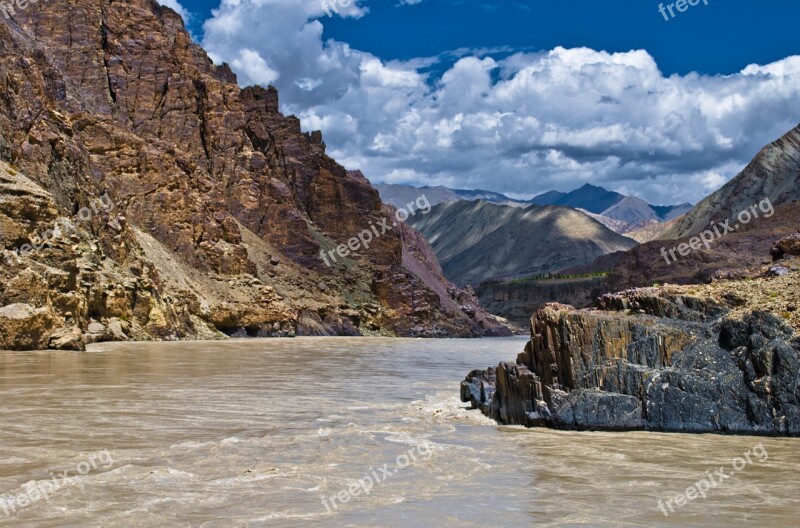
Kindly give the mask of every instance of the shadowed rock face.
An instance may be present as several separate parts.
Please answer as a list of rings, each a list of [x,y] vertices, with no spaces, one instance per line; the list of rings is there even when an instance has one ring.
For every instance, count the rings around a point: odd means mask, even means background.
[[[754,310],[733,314],[733,307],[712,299],[688,295],[679,288],[656,289],[650,288],[603,296],[599,310],[576,310],[569,306],[551,304],[537,313],[531,321],[532,338],[515,363],[502,363],[495,369],[472,372],[462,384],[461,398],[502,423],[572,429],[613,430],[642,430],[700,433],[704,432],[800,436],[800,340],[788,324],[770,312]],[[731,291],[725,294],[735,306],[743,301],[735,296],[735,283],[729,283]],[[796,287],[796,279],[783,278],[773,287]]]
[[[19,10],[13,19],[0,19],[0,76],[5,82],[0,104],[0,247],[5,264],[0,272],[0,307],[18,304],[8,321],[19,321],[25,313],[42,328],[39,339],[6,339],[3,348],[82,347],[80,340],[214,338],[225,334],[267,336],[381,333],[390,335],[469,336],[503,332],[502,326],[472,303],[465,312],[457,300],[461,295],[436,269],[409,270],[403,263],[421,242],[396,228],[375,239],[369,248],[327,267],[318,256],[392,215],[363,175],[348,171],[326,155],[321,133],[302,133],[299,119],[278,112],[278,93],[272,88],[239,88],[228,66],[214,66],[203,50],[192,42],[178,14],[149,0],[128,1],[50,0]],[[24,257],[12,252],[61,219],[70,219],[104,195],[114,207],[94,211],[69,234]]]
[[[571,305],[580,308],[585,308],[593,305],[596,297],[600,295],[604,278],[597,276],[566,279],[488,281],[481,283],[476,290],[482,306],[491,312],[521,325],[523,328],[527,326],[531,315],[546,305],[553,302]]]

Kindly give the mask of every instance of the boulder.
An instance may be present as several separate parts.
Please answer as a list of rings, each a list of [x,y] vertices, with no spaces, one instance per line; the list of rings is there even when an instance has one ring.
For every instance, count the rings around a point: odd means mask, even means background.
[[[47,307],[37,308],[25,303],[16,303],[0,308],[0,349],[21,350],[40,350],[48,348],[54,320],[51,310]]]
[[[49,343],[49,348],[55,350],[85,351],[85,346],[82,333],[79,328],[73,326],[68,328],[63,328],[56,331],[51,335]]]

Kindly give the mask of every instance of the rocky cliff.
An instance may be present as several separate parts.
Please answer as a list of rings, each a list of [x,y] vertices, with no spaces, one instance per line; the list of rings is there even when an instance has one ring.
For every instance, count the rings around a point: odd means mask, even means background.
[[[701,286],[672,286],[631,290],[602,297],[596,310],[579,310],[563,305],[549,305],[537,313],[531,321],[531,340],[515,363],[502,363],[496,368],[472,372],[461,385],[461,398],[502,423],[572,429],[613,430],[641,430],[700,433],[704,432],[800,436],[800,315],[800,282],[795,261],[785,261],[779,276]],[[788,238],[782,246],[776,245],[777,253],[796,246]]]
[[[586,277],[546,279],[534,280],[487,281],[480,284],[475,290],[482,306],[491,312],[526,327],[532,314],[551,302],[567,304],[580,308],[585,308],[593,305],[596,297],[601,293],[604,277],[600,276],[588,276]]]
[[[478,308],[475,300],[446,282],[439,268],[420,256],[431,252],[413,231],[395,227],[375,239],[368,248],[326,266],[318,254],[343,244],[370,226],[392,221],[391,212],[360,172],[349,172],[326,155],[321,133],[302,133],[299,119],[279,113],[277,92],[271,88],[240,88],[227,65],[216,66],[190,38],[179,15],[151,0],[50,0],[18,9],[11,19],[0,18],[0,219],[0,348],[82,348],[84,343],[99,340],[211,338],[227,335],[276,336],[374,333],[421,336],[476,336],[504,331],[498,322]]]

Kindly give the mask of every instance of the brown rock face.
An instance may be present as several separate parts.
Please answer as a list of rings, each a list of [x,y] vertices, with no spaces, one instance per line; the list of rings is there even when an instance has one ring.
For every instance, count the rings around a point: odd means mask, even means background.
[[[5,83],[0,108],[0,228],[0,243],[6,263],[0,272],[0,306],[18,303],[51,310],[53,342],[74,348],[73,327],[87,334],[84,340],[210,338],[227,335],[278,336],[302,334],[477,335],[500,331],[501,325],[479,309],[464,310],[456,301],[438,266],[414,257],[423,243],[409,229],[393,229],[374,240],[369,247],[326,267],[319,251],[333,249],[391,214],[361,173],[349,172],[326,155],[321,133],[303,133],[298,119],[278,112],[278,93],[272,88],[239,88],[228,66],[214,66],[203,50],[192,42],[178,15],[150,0],[125,1],[52,0],[35,4],[0,22],[0,77]],[[59,222],[70,221],[74,227],[32,253],[16,251]],[[115,329],[99,335],[86,332],[93,321]],[[22,341],[10,340],[5,348],[28,347]]]
[[[798,232],[793,234],[775,242],[770,251],[774,261],[783,259],[789,256],[800,257],[800,232]]]

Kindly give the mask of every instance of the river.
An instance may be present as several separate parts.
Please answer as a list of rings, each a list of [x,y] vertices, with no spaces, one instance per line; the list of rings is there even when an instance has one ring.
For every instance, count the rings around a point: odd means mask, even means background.
[[[799,526],[800,439],[637,433],[577,433],[498,426],[459,401],[459,381],[470,371],[516,357],[525,339],[441,340],[358,338],[302,338],[190,343],[121,343],[92,345],[88,352],[0,352],[0,526],[195,527],[335,527],[710,526]],[[680,506],[674,497],[721,467],[725,473],[746,453],[752,454],[745,468]]]

